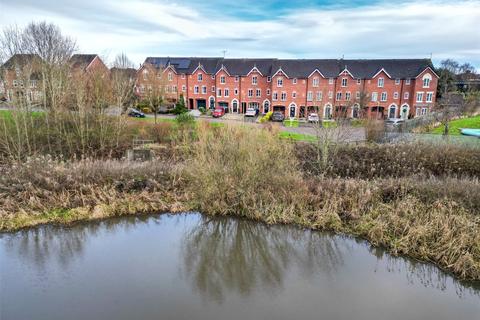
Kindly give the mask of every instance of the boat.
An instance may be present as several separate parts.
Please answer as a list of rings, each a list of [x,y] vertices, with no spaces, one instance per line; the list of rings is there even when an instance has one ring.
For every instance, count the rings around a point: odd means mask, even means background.
[[[477,137],[480,138],[480,129],[473,129],[464,128],[460,129],[462,135],[471,136]]]

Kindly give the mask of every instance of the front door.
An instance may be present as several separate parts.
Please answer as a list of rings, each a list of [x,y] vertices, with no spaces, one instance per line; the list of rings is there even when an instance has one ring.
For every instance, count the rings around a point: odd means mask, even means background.
[[[232,101],[232,111],[233,113],[237,113],[238,111],[238,102],[234,101],[233,103]]]
[[[289,114],[290,118],[294,118],[296,113],[296,107],[294,106],[290,106],[290,110]]]
[[[387,116],[391,119],[396,118],[396,107],[392,106],[389,109],[389,116]]]

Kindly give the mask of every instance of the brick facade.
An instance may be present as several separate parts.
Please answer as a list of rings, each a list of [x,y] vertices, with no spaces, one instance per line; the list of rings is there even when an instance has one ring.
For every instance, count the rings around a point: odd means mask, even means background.
[[[310,112],[318,112],[321,118],[350,117],[388,118],[413,117],[430,112],[434,104],[438,78],[433,69],[430,60],[424,59],[382,60],[300,60],[254,59],[190,58],[147,58],[137,74],[137,94],[143,99],[147,84],[143,75],[144,70],[163,70],[162,73],[169,72],[174,74],[171,82],[176,84],[177,92],[171,99],[178,99],[181,92],[190,109],[224,107],[227,112],[244,113],[247,107],[256,107],[261,114],[272,110],[284,112],[286,117],[305,118]]]

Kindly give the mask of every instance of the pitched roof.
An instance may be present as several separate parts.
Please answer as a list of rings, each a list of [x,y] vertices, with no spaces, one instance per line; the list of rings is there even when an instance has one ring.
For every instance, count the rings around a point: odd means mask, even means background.
[[[73,68],[86,68],[97,56],[97,54],[74,54],[69,60]]]
[[[15,54],[6,61],[3,65],[4,68],[8,68],[8,69],[16,67],[23,67],[28,64],[35,63],[39,63],[43,60],[36,54]]]
[[[112,67],[110,70],[112,75],[117,74],[124,74],[131,78],[135,78],[136,76],[137,70],[133,68],[124,68]]]
[[[157,67],[165,67],[171,64],[179,73],[191,73],[196,70],[200,64],[208,74],[214,74],[224,66],[231,75],[246,75],[255,67],[265,76],[271,76],[277,72],[280,68],[291,78],[307,78],[313,71],[317,69],[326,77],[335,77],[346,68],[355,78],[370,78],[383,68],[392,78],[414,78],[420,73],[428,67],[434,69],[430,59],[358,59],[354,60],[334,59],[275,59],[277,58],[245,59],[240,58],[236,59],[213,57],[149,57],[144,61]]]

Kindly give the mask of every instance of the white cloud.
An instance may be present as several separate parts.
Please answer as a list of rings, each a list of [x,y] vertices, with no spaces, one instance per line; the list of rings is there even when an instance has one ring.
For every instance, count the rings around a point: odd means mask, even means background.
[[[158,3],[132,0],[118,1],[109,0],[98,5],[98,14],[92,16],[75,14],[65,10],[54,12],[49,9],[41,10],[41,4],[35,8],[4,5],[0,17],[0,26],[14,22],[23,24],[40,18],[57,23],[67,33],[78,39],[82,51],[113,55],[123,50],[139,63],[147,56],[158,55],[220,55],[222,49],[228,49],[228,57],[300,57],[337,58],[344,54],[346,58],[383,58],[428,57],[431,52],[434,59],[439,60],[449,57],[463,61],[469,61],[480,67],[480,33],[477,28],[480,17],[480,2],[474,1],[440,2],[409,2],[394,5],[382,4],[356,8],[298,9],[289,14],[260,21],[223,15],[221,10],[205,12],[188,6],[167,2]]]

